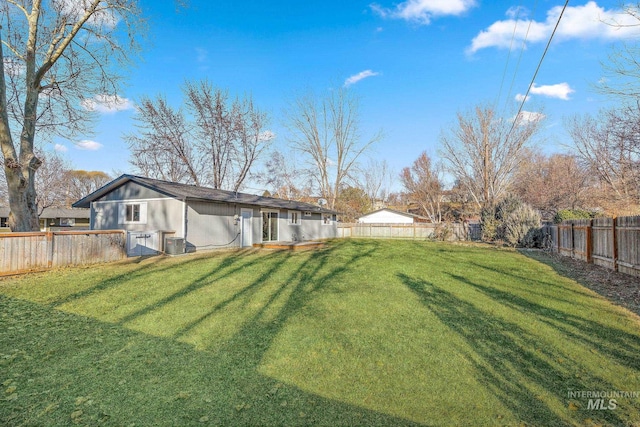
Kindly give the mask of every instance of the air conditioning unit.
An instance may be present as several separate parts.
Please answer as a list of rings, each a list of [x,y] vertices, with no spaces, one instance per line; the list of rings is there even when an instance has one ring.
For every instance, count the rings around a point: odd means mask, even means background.
[[[167,237],[165,240],[165,253],[170,255],[174,255],[183,254],[185,250],[184,238],[172,237]]]

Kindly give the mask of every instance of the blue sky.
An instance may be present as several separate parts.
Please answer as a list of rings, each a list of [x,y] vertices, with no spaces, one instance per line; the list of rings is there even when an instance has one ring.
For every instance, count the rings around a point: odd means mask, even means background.
[[[539,0],[503,1],[474,0],[338,1],[190,0],[189,7],[176,11],[175,2],[142,0],[142,8],[149,21],[149,32],[140,63],[130,71],[127,85],[119,95],[123,102],[117,110],[102,107],[100,96],[85,103],[101,112],[94,134],[73,141],[57,140],[55,146],[77,169],[131,172],[128,149],[121,136],[132,130],[133,105],[141,96],[163,94],[175,107],[181,103],[180,88],[185,80],[208,79],[215,85],[238,95],[251,94],[258,106],[270,112],[277,148],[286,149],[287,136],[281,122],[283,106],[298,92],[308,89],[321,93],[336,85],[347,85],[361,96],[362,135],[368,136],[382,129],[385,136],[371,155],[386,160],[396,172],[412,163],[423,150],[436,158],[439,134],[454,124],[456,113],[488,102],[503,110],[517,105],[525,93],[564,1]],[[612,101],[593,90],[603,76],[601,63],[606,61],[613,45],[639,37],[637,28],[622,31],[603,24],[602,20],[621,19],[618,0],[591,2],[571,0],[523,110],[533,112],[542,111],[546,117],[544,151],[561,151],[567,142],[562,118],[576,113],[595,112]]]

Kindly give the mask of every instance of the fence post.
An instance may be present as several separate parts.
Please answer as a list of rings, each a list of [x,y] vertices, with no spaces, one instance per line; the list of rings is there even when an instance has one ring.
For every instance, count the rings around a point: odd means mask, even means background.
[[[47,268],[52,268],[53,264],[54,244],[54,233],[50,231],[49,230],[46,234],[47,248]]]
[[[592,254],[593,248],[592,239],[593,235],[592,232],[593,220],[589,220],[587,224],[586,233],[586,262],[588,263],[592,263]]]
[[[575,259],[575,250],[574,231],[574,225],[573,221],[571,221],[570,228],[570,238],[569,238],[571,246],[571,258]]]
[[[618,218],[614,217],[612,223],[612,235],[613,257],[613,269],[614,271],[618,271],[618,248],[617,229],[616,225],[617,223],[617,219]]]

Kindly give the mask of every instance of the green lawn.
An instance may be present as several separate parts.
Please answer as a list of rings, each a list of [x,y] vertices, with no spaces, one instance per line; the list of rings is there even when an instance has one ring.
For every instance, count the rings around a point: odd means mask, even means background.
[[[253,251],[226,251],[171,258],[151,258],[95,267],[67,269],[0,280],[0,425],[261,425],[540,425],[639,425],[640,397],[617,397],[615,410],[589,410],[587,397],[568,398],[571,391],[640,392],[640,320],[544,264],[513,251],[482,246],[406,241],[347,240],[330,242],[323,250],[301,252]]]

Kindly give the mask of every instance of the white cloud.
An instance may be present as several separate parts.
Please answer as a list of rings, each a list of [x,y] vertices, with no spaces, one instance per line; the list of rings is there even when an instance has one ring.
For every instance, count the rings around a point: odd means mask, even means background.
[[[565,82],[557,84],[551,85],[546,85],[538,86],[534,84],[531,88],[527,97],[527,102],[531,95],[539,95],[551,98],[555,98],[563,100],[570,100],[569,95],[576,91],[571,88],[569,84]],[[516,94],[516,101],[521,102],[524,98],[524,94]]]
[[[371,10],[384,18],[401,19],[418,23],[424,25],[429,25],[433,17],[452,15],[457,16],[467,11],[476,5],[476,0],[406,0],[392,9],[381,6],[375,3],[370,5]]]
[[[196,53],[197,55],[195,60],[199,63],[203,63],[208,62],[208,52],[206,49],[202,48],[195,48]]]
[[[380,73],[376,72],[371,71],[373,70],[364,70],[357,74],[353,75],[349,77],[345,80],[344,85],[346,87],[348,87],[366,78],[380,75]]]
[[[508,9],[506,13],[506,16],[512,19],[517,19],[521,17],[525,17],[528,16],[529,12],[525,7],[521,6],[513,6]]]
[[[13,58],[6,58],[6,56],[3,60],[4,71],[7,76],[13,76],[13,77],[21,75],[25,73],[26,69],[24,63]]]
[[[112,95],[100,94],[102,95],[97,95],[92,98],[88,98],[81,101],[82,107],[89,111],[96,111],[102,113],[113,113],[126,110],[134,109],[135,107],[132,101],[126,98],[123,98],[118,95]]]
[[[518,116],[516,120],[516,124],[520,125],[532,122],[535,122],[543,120],[546,116],[543,113],[525,111],[521,111]]]
[[[69,149],[65,146],[61,144],[56,143],[54,146],[54,150],[57,152],[67,152],[68,150]]]
[[[82,141],[75,143],[76,148],[87,151],[95,151],[100,149],[104,146],[103,145],[95,141],[89,140],[82,140]]]
[[[53,0],[52,3],[54,8],[60,11],[61,15],[66,16],[76,21],[84,15],[90,2],[74,0]],[[98,8],[86,23],[95,26],[104,26],[108,28],[114,28],[118,23],[120,19],[111,9]]]
[[[515,100],[518,102],[527,102],[530,98],[530,96],[526,96],[526,99],[524,94],[518,94],[515,96]]]
[[[276,138],[276,134],[272,131],[271,130],[267,130],[262,132],[258,135],[258,140],[261,141],[270,141]]]
[[[534,84],[529,92],[532,94],[536,94],[548,97],[561,99],[564,100],[569,100],[569,95],[574,92],[574,88],[573,90],[568,83],[564,82],[558,84],[537,86]]]
[[[637,20],[621,10],[612,9],[606,10],[594,1],[590,1],[584,5],[566,8],[553,40],[560,40],[579,39],[583,40],[598,39],[610,40],[631,38],[640,36],[640,29],[637,25]],[[512,8],[506,13],[511,19],[495,22],[476,36],[467,50],[468,53],[474,53],[482,49],[491,47],[508,48],[512,45],[512,37],[515,42],[520,44],[524,41],[530,43],[547,42],[557,22],[563,6],[555,6],[548,11],[545,22],[539,22],[522,19],[516,20]],[[618,25],[610,25],[614,22]]]

